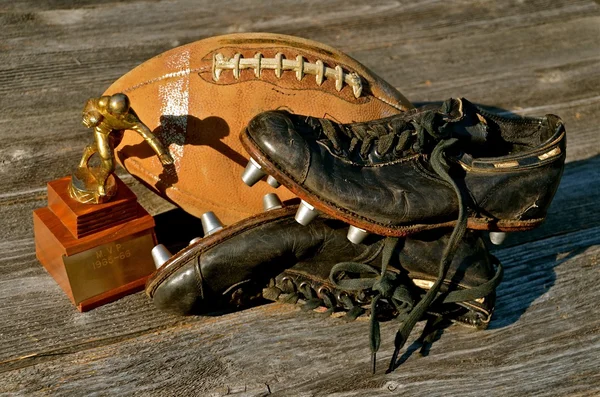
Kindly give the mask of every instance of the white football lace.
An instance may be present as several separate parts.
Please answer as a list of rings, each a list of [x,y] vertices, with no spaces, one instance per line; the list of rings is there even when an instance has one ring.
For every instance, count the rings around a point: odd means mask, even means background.
[[[213,80],[218,81],[223,70],[232,70],[235,79],[240,78],[240,70],[247,69],[253,69],[256,77],[260,78],[262,71],[266,69],[274,70],[277,78],[281,78],[283,71],[294,71],[299,82],[306,75],[315,75],[317,85],[321,85],[326,78],[335,80],[335,87],[337,91],[341,91],[344,83],[352,87],[354,96],[358,99],[361,95],[363,86],[360,76],[357,73],[344,71],[341,66],[337,65],[333,68],[327,67],[320,59],[313,63],[307,62],[300,54],[294,59],[286,59],[283,54],[277,53],[274,58],[263,58],[262,53],[256,53],[253,58],[243,58],[241,54],[237,53],[231,58],[226,57],[220,53],[216,53],[213,57]]]

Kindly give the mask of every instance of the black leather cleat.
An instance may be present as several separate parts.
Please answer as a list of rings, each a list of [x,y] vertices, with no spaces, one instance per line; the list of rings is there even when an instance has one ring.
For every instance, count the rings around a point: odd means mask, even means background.
[[[299,229],[303,228],[293,220],[296,207],[284,207],[259,214],[230,226],[226,226],[203,238],[196,241],[174,255],[151,275],[146,284],[146,293],[159,309],[181,315],[208,313],[226,308],[247,305],[253,300],[259,297],[266,282],[294,263],[292,257],[283,257],[276,254],[289,244],[301,243],[301,239],[296,234],[291,225]],[[265,229],[273,233],[270,238],[265,237]],[[303,233],[301,237],[311,238]]]
[[[266,212],[222,229],[190,245],[166,261],[149,279],[146,286],[146,293],[159,309],[182,315],[209,313],[225,308],[244,307],[261,296],[274,301],[288,293],[292,287],[298,294],[296,299],[311,300],[318,306],[328,307],[335,311],[346,310],[353,315],[365,313],[357,308],[370,304],[375,292],[369,288],[352,291],[334,283],[329,276],[337,263],[354,262],[367,267],[369,276],[375,281],[381,272],[385,241],[382,237],[370,236],[362,243],[354,244],[347,240],[348,224],[322,215],[306,227],[294,221],[297,205]],[[492,314],[495,300],[494,289],[500,280],[478,231],[470,232],[463,239],[443,283],[441,298],[429,307],[430,311],[470,326],[486,328]],[[418,301],[423,291],[428,290],[438,277],[439,262],[449,238],[448,230],[438,230],[399,240],[387,271],[395,276],[394,286],[410,291],[410,300]],[[447,292],[486,287],[490,288],[482,295],[477,293],[461,301],[445,302]],[[342,278],[349,278],[351,272],[345,271]]]
[[[341,245],[359,255],[353,258],[331,258],[316,256],[297,263],[277,276],[263,292],[263,296],[270,300],[306,304],[318,311],[325,312],[351,320],[369,312],[369,306],[377,292],[373,287],[374,282],[381,280],[382,256],[385,241],[381,237],[371,236],[365,244],[348,244],[343,235],[348,227],[341,227],[334,230],[335,239]],[[444,280],[438,299],[426,310],[430,315],[441,316],[448,320],[477,329],[486,329],[491,319],[495,302],[495,288],[501,280],[502,270],[495,257],[488,254],[479,231],[467,232]],[[406,292],[405,301],[407,312],[411,310],[421,297],[436,282],[440,258],[450,236],[447,230],[442,229],[417,234],[399,241],[387,270],[394,278],[393,286]],[[457,300],[450,294],[475,288],[488,291],[482,294],[474,292],[471,299]],[[347,288],[347,281],[362,277],[357,288]],[[392,315],[402,314],[391,305]],[[372,280],[371,286],[366,287],[368,278]],[[352,266],[342,266],[349,262],[354,262]]]
[[[462,236],[450,261],[445,265],[447,246],[453,245],[454,235],[443,229],[421,233],[405,239],[371,236],[357,245],[347,240],[348,226],[341,221],[320,216],[307,226],[300,225],[293,219],[298,206],[272,210],[224,228],[184,249],[165,262],[148,280],[145,292],[159,309],[182,315],[207,313],[244,306],[261,297],[293,303],[301,303],[305,310],[320,310],[327,314],[342,313],[349,321],[368,313],[371,324],[370,337],[374,372],[376,353],[380,344],[378,320],[400,316],[404,320],[395,340],[396,347],[389,370],[395,369],[398,353],[417,321],[427,318],[427,323],[420,338],[423,348],[434,340],[440,325],[448,321],[454,321],[477,328],[487,328],[494,306],[496,287],[502,278],[502,267],[487,251],[478,231],[469,231]],[[440,261],[444,270],[440,276]]]
[[[426,107],[383,119],[368,122],[342,125],[329,120],[291,114],[284,111],[270,111],[257,115],[241,134],[242,144],[261,169],[285,186],[318,211],[342,220],[367,232],[390,236],[405,236],[416,232],[455,225],[460,211],[465,213],[468,228],[506,232],[532,229],[542,222],[560,181],[564,166],[566,143],[565,129],[559,116],[550,115],[540,118],[498,116],[483,110],[464,99],[449,99],[439,108]]]

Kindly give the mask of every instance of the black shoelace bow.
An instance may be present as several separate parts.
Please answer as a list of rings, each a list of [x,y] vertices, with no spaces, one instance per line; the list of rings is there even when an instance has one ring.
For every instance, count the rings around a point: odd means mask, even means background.
[[[402,289],[393,275],[386,270],[398,240],[397,238],[387,238],[383,254],[381,275],[374,279],[336,280],[341,272],[372,273],[374,269],[369,266],[355,263],[341,263],[333,267],[329,279],[341,289],[355,290],[360,287],[378,292],[372,300],[370,337],[372,356],[372,366],[374,372],[376,355],[380,342],[379,324],[376,318],[377,302],[384,297],[393,304],[399,312],[408,313],[395,337],[395,349],[387,372],[394,370],[400,352],[417,322],[422,318],[437,296],[461,241],[467,229],[467,215],[462,191],[449,173],[450,167],[444,154],[460,142],[459,138],[453,137],[451,125],[456,121],[461,119],[450,114],[453,107],[453,99],[444,102],[439,111],[424,111],[410,121],[418,138],[418,146],[422,151],[432,138],[436,143],[430,157],[430,164],[437,175],[451,185],[457,196],[459,212],[456,223],[440,261],[437,279],[415,307],[400,298]],[[450,293],[443,301],[448,303],[486,296],[493,290],[502,277],[502,269],[499,265],[497,274],[493,279],[476,289]],[[381,133],[374,138],[363,140],[361,152],[368,151],[375,140],[381,138]],[[406,131],[399,131],[393,128],[392,135],[400,137],[398,142],[408,142],[402,138]],[[462,103],[459,99],[459,112],[462,117]],[[393,144],[386,144],[388,151]],[[323,130],[329,136],[332,132]]]
[[[373,267],[368,265],[354,262],[344,262],[336,264],[331,270],[330,275],[330,280],[336,288],[346,291],[359,291],[370,290],[376,293],[371,302],[370,331],[370,345],[372,356],[372,368],[374,373],[376,368],[376,353],[380,346],[380,331],[377,313],[378,304],[380,299],[385,299],[394,306],[400,318],[403,318],[413,309],[414,301],[408,288],[400,282],[399,275],[388,271],[387,266],[391,258],[398,240],[395,238],[390,238],[386,240],[383,252],[382,268],[380,272]],[[358,278],[340,279],[343,274],[369,274],[377,276],[375,277],[364,277]]]

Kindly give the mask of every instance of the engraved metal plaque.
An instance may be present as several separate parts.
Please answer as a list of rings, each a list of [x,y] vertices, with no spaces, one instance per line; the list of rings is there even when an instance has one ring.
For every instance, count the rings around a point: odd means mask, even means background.
[[[76,305],[85,300],[110,290],[137,280],[152,273],[155,269],[151,254],[154,243],[152,233],[144,232],[144,234],[129,236],[119,240],[99,246],[77,254],[63,257],[66,270],[72,290],[72,294]]]

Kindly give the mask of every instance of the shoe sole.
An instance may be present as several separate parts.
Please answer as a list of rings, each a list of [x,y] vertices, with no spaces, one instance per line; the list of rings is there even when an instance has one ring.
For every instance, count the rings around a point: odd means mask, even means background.
[[[246,128],[240,133],[240,140],[244,148],[251,157],[256,160],[267,174],[275,178],[278,182],[319,211],[330,216],[371,233],[384,236],[403,237],[420,232],[434,229],[455,227],[457,220],[432,224],[416,224],[408,226],[392,226],[380,224],[345,209],[337,207],[334,203],[321,199],[313,192],[300,185],[292,176],[288,174],[269,159],[256,144],[249,135]],[[544,218],[521,221],[515,220],[500,220],[469,217],[467,221],[467,228],[475,230],[506,232],[514,232],[531,230],[543,223]]]
[[[207,236],[176,253],[150,276],[147,281],[145,291],[146,294],[151,300],[155,291],[161,283],[182,267],[190,262],[206,251],[223,242],[244,232],[259,226],[284,218],[293,217],[298,207],[297,205],[283,207],[280,209],[275,209],[262,213],[253,216],[229,226],[227,226],[211,235]]]

